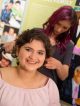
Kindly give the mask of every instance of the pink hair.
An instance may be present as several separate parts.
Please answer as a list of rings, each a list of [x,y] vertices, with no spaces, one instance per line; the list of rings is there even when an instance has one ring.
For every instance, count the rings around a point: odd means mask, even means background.
[[[71,22],[71,26],[69,30],[61,34],[56,38],[56,39],[60,42],[56,45],[62,50],[66,49],[66,45],[70,40],[72,37],[73,36],[76,34],[77,26],[78,26],[78,22],[76,13],[72,7],[70,6],[65,6],[61,7],[54,12],[51,16],[43,25],[43,29],[45,33],[49,36],[50,36],[53,31],[54,27],[54,26],[58,21],[63,20],[70,20]]]

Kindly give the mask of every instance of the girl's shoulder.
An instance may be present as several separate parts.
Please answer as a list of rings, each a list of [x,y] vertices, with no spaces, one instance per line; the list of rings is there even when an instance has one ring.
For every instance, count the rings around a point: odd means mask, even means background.
[[[48,87],[55,88],[57,88],[57,86],[55,82],[50,78],[45,75],[42,74],[42,78],[41,78],[43,81],[43,85],[45,85],[43,86],[48,85]],[[41,81],[41,80],[40,79],[40,81]]]
[[[0,78],[4,79],[8,79],[10,75],[11,76],[12,76],[14,68],[12,67],[6,67],[4,68],[0,68]]]
[[[0,71],[4,73],[6,72],[7,74],[7,71],[10,72],[9,70],[13,70],[15,68],[13,67],[3,67],[5,68],[0,68]]]

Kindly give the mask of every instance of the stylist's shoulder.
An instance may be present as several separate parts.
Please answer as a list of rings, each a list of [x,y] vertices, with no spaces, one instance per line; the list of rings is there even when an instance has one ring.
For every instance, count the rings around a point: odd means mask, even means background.
[[[71,39],[70,41],[67,45],[67,48],[69,48],[73,50],[74,46],[74,43]]]

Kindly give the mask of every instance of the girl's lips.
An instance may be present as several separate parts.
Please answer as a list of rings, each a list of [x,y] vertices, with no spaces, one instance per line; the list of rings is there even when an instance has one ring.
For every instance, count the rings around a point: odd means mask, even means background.
[[[30,64],[34,64],[38,63],[38,61],[34,61],[28,60],[26,61]]]

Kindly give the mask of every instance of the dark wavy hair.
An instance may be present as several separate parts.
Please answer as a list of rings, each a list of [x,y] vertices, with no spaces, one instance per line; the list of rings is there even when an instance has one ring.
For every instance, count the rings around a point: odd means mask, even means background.
[[[51,46],[50,41],[46,34],[39,29],[37,28],[32,28],[34,29],[29,29],[24,31],[21,33],[16,41],[15,48],[13,50],[16,54],[16,49],[19,48],[20,50],[21,46],[22,46],[26,44],[27,43],[29,43],[33,41],[33,40],[37,40],[42,42],[45,48],[46,52],[46,58],[51,56]]]
[[[50,36],[52,34],[54,27],[54,25],[58,22],[62,20],[70,20],[71,22],[71,26],[69,30],[59,35],[56,39],[56,41],[57,39],[59,43],[57,44],[57,48],[58,47],[62,50],[66,49],[66,45],[70,40],[71,38],[72,40],[72,35],[73,37],[76,33],[78,24],[77,16],[75,10],[70,6],[63,6],[61,7],[54,12],[51,16],[43,25],[43,28],[44,32],[48,35],[46,36]]]

